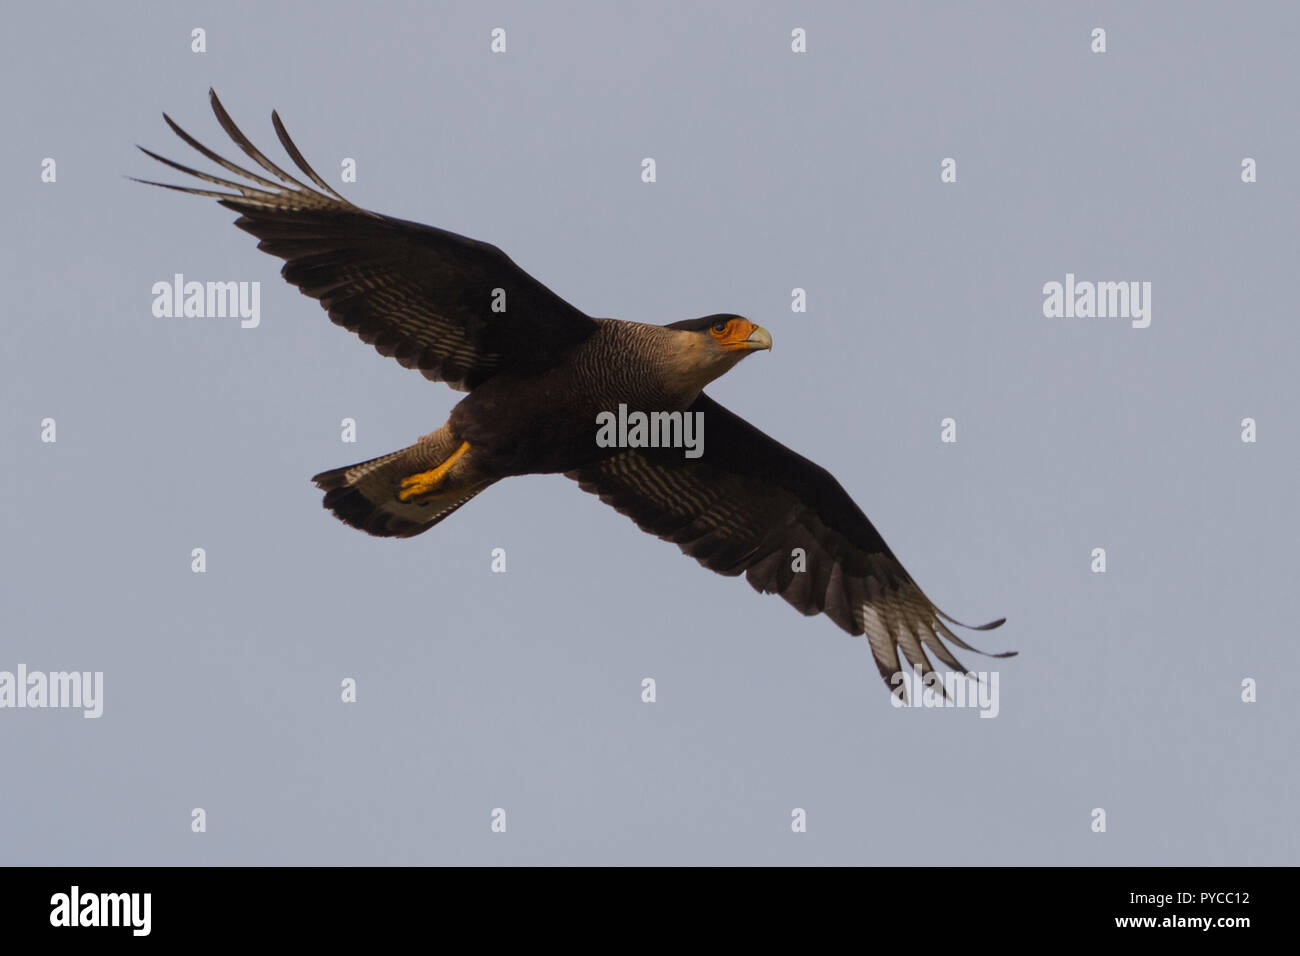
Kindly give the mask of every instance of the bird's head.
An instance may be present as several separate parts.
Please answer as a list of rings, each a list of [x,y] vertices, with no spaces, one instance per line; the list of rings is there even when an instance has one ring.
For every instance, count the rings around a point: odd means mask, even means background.
[[[772,337],[768,331],[742,316],[731,314],[716,314],[700,318],[670,324],[665,328],[677,331],[674,352],[674,363],[683,374],[697,389],[723,374],[752,352],[772,348]]]

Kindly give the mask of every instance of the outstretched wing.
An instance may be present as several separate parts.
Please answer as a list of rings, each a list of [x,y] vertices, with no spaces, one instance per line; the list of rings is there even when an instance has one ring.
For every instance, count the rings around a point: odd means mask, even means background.
[[[565,474],[637,523],[641,529],[671,541],[708,568],[726,576],[744,574],[759,592],[778,593],[805,615],[824,613],[849,634],[867,636],[878,667],[888,686],[900,668],[899,653],[924,676],[933,670],[927,649],[949,668],[966,672],[943,641],[983,654],[953,633],[947,623],[965,627],[935,607],[909,575],[864,514],[829,472],[775,441],[702,393],[689,412],[704,412],[704,451],[700,459],[685,458],[681,449],[649,448],[624,449],[609,458]],[[988,630],[1003,624],[1001,619],[973,629]],[[802,568],[795,549],[802,549]]]
[[[549,367],[563,351],[592,334],[597,324],[523,271],[497,247],[439,229],[374,213],[350,204],[307,164],[274,111],[271,118],[281,145],[312,185],[302,182],[271,162],[243,135],[210,89],[210,101],[220,125],[241,150],[270,177],[239,167],[198,142],[164,114],[166,123],[183,141],[242,181],[202,173],[141,148],[149,157],[226,191],[137,180],[162,187],[213,198],[241,215],[234,223],[260,240],[258,248],[286,260],[280,274],[305,294],[319,300],[331,318],[407,368],[417,368],[428,378],[467,391],[504,368],[525,372]]]

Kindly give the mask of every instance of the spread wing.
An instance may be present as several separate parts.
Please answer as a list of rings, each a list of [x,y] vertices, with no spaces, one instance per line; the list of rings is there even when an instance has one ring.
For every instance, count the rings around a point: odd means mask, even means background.
[[[940,611],[919,588],[863,513],[829,472],[775,441],[702,393],[689,411],[705,413],[703,456],[687,459],[680,448],[630,448],[566,475],[636,522],[641,529],[673,542],[706,567],[726,576],[744,574],[759,592],[777,593],[805,615],[824,613],[851,635],[866,635],[886,686],[900,669],[900,655],[924,676],[933,670],[927,650],[952,670],[967,673],[943,641],[980,653],[953,633],[948,624],[966,627]],[[973,629],[989,630],[1003,623],[1002,619]],[[796,549],[803,549],[802,569]]]
[[[164,114],[166,123],[184,142],[237,178],[225,178],[200,172],[141,148],[149,157],[226,191],[137,180],[175,190],[214,198],[241,215],[234,224],[260,239],[259,248],[286,261],[280,273],[305,294],[319,300],[331,318],[407,368],[417,368],[428,378],[467,391],[504,368],[526,372],[550,366],[559,354],[595,331],[596,323],[527,274],[497,247],[439,229],[374,213],[350,204],[307,164],[274,111],[271,119],[283,147],[311,186],[273,164],[240,131],[210,89],[211,105],[224,131],[266,175],[239,167],[198,142]]]

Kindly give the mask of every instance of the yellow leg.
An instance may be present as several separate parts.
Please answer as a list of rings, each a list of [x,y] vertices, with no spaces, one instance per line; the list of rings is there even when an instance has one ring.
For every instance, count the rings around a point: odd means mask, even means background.
[[[435,490],[458,460],[470,449],[469,442],[462,442],[459,448],[443,462],[434,469],[403,478],[398,496],[400,500],[405,501],[421,496]]]

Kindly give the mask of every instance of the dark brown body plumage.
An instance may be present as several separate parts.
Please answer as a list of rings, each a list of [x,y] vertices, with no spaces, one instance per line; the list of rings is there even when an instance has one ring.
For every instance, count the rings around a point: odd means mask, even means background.
[[[448,421],[454,436],[471,444],[471,454],[485,472],[499,478],[513,475],[565,472],[611,455],[615,449],[602,449],[596,445],[596,415],[616,411],[621,403],[631,410],[685,411],[696,399],[707,380],[683,371],[676,377],[677,341],[690,333],[655,325],[600,319],[595,333],[562,354],[554,367],[531,375],[501,374],[473,390],[453,410]]]

